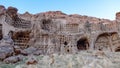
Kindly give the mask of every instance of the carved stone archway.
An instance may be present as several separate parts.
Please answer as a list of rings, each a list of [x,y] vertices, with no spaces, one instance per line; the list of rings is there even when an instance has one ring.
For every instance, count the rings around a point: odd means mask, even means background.
[[[109,46],[109,33],[105,33],[98,35],[98,36],[95,42],[94,49],[96,50],[100,50],[98,49],[103,50],[108,50]]]
[[[105,32],[107,33],[103,33],[99,35],[98,36],[95,42],[94,47],[95,50],[100,50],[98,49],[105,51],[115,51],[115,48],[119,46],[119,36],[117,32],[113,32],[109,33]]]

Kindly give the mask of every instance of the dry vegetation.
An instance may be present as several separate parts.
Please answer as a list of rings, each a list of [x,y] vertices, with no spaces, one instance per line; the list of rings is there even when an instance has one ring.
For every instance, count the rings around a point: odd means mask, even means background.
[[[31,58],[30,57],[24,58],[24,60],[18,63],[14,64],[2,64],[1,63],[0,68],[119,68],[120,66],[120,53],[118,52],[114,53],[110,52],[105,52],[104,56],[102,53],[102,55],[100,54],[96,54],[96,52],[90,51],[82,51],[77,54],[71,54],[61,55],[55,54],[48,56],[42,56],[44,55],[38,56],[34,56],[34,58],[36,58],[38,63],[36,64],[26,64],[27,59]]]

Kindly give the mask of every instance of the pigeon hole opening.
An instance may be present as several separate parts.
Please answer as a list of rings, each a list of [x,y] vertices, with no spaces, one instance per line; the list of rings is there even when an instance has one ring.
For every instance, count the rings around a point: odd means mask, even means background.
[[[65,41],[64,44],[65,45],[69,44]]]
[[[20,46],[22,49],[27,48],[29,45],[26,44],[29,42],[30,38],[29,34],[30,36],[30,32],[28,31],[21,31],[19,32],[14,32],[12,38],[14,42],[14,45]]]

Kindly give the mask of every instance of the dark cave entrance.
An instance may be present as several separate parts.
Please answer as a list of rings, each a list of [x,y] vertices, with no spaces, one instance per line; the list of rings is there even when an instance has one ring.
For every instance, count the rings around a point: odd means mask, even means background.
[[[115,52],[120,52],[120,48],[119,46],[116,50],[115,48]]]
[[[115,50],[115,52],[120,52],[120,49],[116,49],[118,50]]]
[[[80,50],[87,50],[89,46],[88,40],[85,38],[81,38],[83,39],[79,39],[77,42],[77,49]]]

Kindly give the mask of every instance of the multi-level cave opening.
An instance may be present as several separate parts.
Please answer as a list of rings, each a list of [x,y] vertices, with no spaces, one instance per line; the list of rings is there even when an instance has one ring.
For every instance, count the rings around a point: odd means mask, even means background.
[[[80,50],[87,50],[89,47],[89,43],[87,38],[82,38],[78,40],[77,43],[77,49]]]

